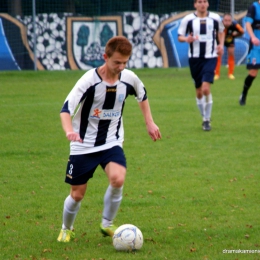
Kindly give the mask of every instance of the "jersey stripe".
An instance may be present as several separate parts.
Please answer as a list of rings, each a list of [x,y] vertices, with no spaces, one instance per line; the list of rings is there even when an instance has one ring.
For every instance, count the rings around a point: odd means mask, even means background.
[[[118,124],[116,130],[117,128],[116,133],[115,135],[118,140],[119,136],[119,130],[121,126],[121,122],[124,108],[125,102],[123,102],[121,113],[121,117],[119,119]]]
[[[194,35],[193,32],[193,20],[191,20],[187,23],[186,34],[190,34]],[[191,43],[190,46],[190,52],[193,57],[194,48],[193,43]]]
[[[216,32],[220,31],[219,30],[219,25],[217,21],[215,20],[213,20],[213,27],[216,28]],[[216,42],[217,41],[213,41],[212,43],[212,47],[211,51],[212,55],[215,49],[216,43]],[[215,32],[213,30],[212,35],[213,36],[211,37],[216,38]]]
[[[147,99],[146,92],[143,84],[136,74],[126,69],[121,72],[120,79],[118,80],[112,85],[102,80],[96,69],[91,69],[84,74],[77,82],[67,97],[65,101],[61,112],[69,113],[73,117],[72,121],[73,131],[80,134],[80,138],[84,141],[82,143],[72,141],[70,144],[70,154],[72,155],[92,153],[110,148],[117,145],[122,146],[124,139],[123,117],[122,115],[125,104],[125,99],[130,95],[134,95],[137,101],[141,102]]]
[[[84,97],[86,96],[86,99],[82,108],[80,124],[80,131],[79,129],[80,137],[83,141],[84,139],[88,125],[89,121],[85,119],[89,117],[89,114],[92,106],[95,94],[95,86],[92,86],[87,90],[86,95],[83,95]]]
[[[217,57],[216,48],[216,37],[218,33],[224,31],[224,26],[219,15],[211,12],[209,12],[207,16],[202,18],[198,17],[196,13],[192,13],[184,17],[181,22],[178,31],[178,36],[186,36],[191,33],[197,39],[190,44],[189,53],[189,58],[212,58]]]
[[[99,146],[105,144],[108,132],[109,126],[111,122],[111,120],[100,120],[99,124],[98,125],[98,130],[95,143],[94,146]],[[116,90],[117,86],[110,87],[106,86],[106,95],[104,103],[102,109],[113,109],[115,104],[116,96]]]
[[[200,20],[200,35],[206,35],[207,33],[206,27],[207,21],[205,20]],[[199,57],[202,58],[205,56],[206,50],[206,42],[200,42],[200,46],[199,49],[200,47]]]

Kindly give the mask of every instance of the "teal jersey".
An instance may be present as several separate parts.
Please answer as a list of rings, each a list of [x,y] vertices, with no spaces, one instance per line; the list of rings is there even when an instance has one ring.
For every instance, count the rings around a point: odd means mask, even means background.
[[[246,14],[245,22],[249,22],[252,26],[252,28],[256,37],[259,39],[260,39],[260,3],[258,2],[254,2],[248,9],[247,16]]]

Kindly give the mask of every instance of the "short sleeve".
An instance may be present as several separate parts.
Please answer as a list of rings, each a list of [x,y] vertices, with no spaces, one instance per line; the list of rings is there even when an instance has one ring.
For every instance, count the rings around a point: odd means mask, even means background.
[[[256,6],[252,5],[248,8],[248,10],[247,14],[245,18],[245,22],[248,22],[252,24],[254,22],[255,16],[255,7]]]
[[[187,16],[185,17],[181,20],[180,25],[178,29],[178,36],[185,36],[187,33],[187,25],[188,21]]]

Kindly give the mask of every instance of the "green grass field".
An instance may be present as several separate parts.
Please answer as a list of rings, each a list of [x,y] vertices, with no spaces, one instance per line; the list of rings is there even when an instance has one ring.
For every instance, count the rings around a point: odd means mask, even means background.
[[[187,260],[260,259],[260,210],[259,176],[260,126],[259,108],[260,100],[259,77],[255,80],[249,93],[246,106],[241,107],[238,102],[244,79],[247,73],[244,65],[235,69],[236,80],[231,81],[226,76],[226,68],[222,68],[221,78],[212,85],[213,104],[212,119],[212,132],[203,132],[201,126],[201,120],[195,99],[195,92],[188,68],[182,69],[150,69],[134,70],[146,86],[154,120],[161,130],[162,138],[159,142],[152,142],[146,131],[143,118],[136,101],[132,96],[128,97],[124,113],[125,137],[124,149],[127,158],[128,170],[124,190],[124,198],[114,224],[120,225],[126,223],[134,224],[142,230],[144,238],[144,244],[141,250],[134,253],[116,252],[110,238],[103,238],[99,231],[99,226],[103,205],[103,197],[108,183],[105,175],[99,167],[90,183],[75,223],[76,240],[67,244],[57,243],[57,237],[61,228],[63,203],[69,191],[69,186],[64,181],[66,164],[69,153],[69,144],[61,127],[59,113],[67,94],[84,71],[30,72],[0,72],[0,79],[0,185],[0,210],[1,214],[0,237],[0,259],[31,260],[85,260]],[[226,250],[259,250],[249,253],[222,253]]]

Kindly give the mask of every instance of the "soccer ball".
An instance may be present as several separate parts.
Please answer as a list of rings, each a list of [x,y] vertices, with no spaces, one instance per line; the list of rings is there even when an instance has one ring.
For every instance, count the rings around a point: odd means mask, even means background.
[[[117,228],[115,232],[114,233],[112,240],[113,240],[113,245],[117,251],[131,251],[138,250],[142,247],[143,243],[143,237],[142,233],[139,228],[131,224],[124,224]]]

